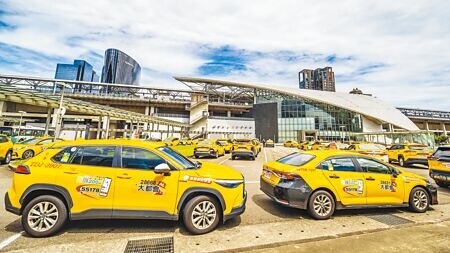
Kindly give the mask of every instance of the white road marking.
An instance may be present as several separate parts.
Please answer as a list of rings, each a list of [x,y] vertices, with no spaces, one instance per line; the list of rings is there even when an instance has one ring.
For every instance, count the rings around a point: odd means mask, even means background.
[[[260,181],[245,181],[245,184],[255,184],[260,183]]]
[[[1,242],[0,243],[0,250],[1,250],[6,247],[13,242],[22,236],[23,232],[23,231],[21,232],[16,234],[12,236],[11,236],[8,238]]]
[[[218,163],[218,164],[222,164],[230,159],[228,158],[230,157],[226,157],[226,159],[225,159]]]
[[[267,149],[263,148],[265,160],[266,163],[267,161],[267,159],[266,150]]]

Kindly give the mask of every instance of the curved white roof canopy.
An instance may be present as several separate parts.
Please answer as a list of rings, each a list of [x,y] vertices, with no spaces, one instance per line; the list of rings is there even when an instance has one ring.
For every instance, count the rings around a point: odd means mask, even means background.
[[[296,89],[284,87],[242,83],[200,78],[178,77],[173,77],[177,80],[184,83],[202,83],[218,85],[242,87],[243,88],[251,88],[261,90],[267,90],[290,96],[307,99],[328,104],[361,114],[367,117],[375,119],[383,123],[389,123],[399,128],[407,130],[420,130],[412,121],[396,108],[376,98],[370,96],[344,93],[302,89]]]

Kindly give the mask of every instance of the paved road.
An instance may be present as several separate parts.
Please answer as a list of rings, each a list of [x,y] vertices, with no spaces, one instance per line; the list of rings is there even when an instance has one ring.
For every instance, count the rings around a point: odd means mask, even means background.
[[[450,252],[450,247],[449,243],[450,237],[450,221],[446,221],[438,224],[431,224],[409,227],[403,227],[396,229],[388,230],[365,234],[359,234],[340,238],[286,245],[274,248],[268,248],[257,250],[247,251],[256,253],[260,252],[283,253],[319,253],[328,252],[351,253],[355,252],[376,253],[406,252],[425,253],[432,253],[437,252],[446,253]]]
[[[15,241],[5,247],[4,250],[23,250],[40,247],[44,245],[56,245],[69,243],[88,243],[128,238],[133,238],[145,236],[158,236],[171,235],[178,231],[183,235],[187,233],[178,222],[158,221],[115,220],[111,221],[82,221],[72,222],[61,234],[48,238],[37,239],[19,235],[22,231],[19,218],[4,211],[4,193],[10,185],[13,173],[4,166],[0,166],[0,173],[0,226],[0,250],[5,240],[18,237]],[[200,160],[220,163],[234,168],[242,172],[245,178],[248,195],[247,210],[241,217],[230,221],[218,230],[225,231],[235,229],[241,226],[249,226],[263,224],[286,222],[292,221],[297,222],[304,219],[309,220],[305,211],[279,206],[272,201],[259,190],[259,176],[264,162],[279,158],[297,150],[283,147],[277,146],[273,148],[264,148],[255,161],[245,160],[231,160],[230,155],[226,155],[217,159],[200,159]],[[366,214],[392,212],[383,208],[382,210],[339,211],[334,216],[351,221],[356,214]],[[450,203],[450,190],[440,188],[439,193],[439,200],[441,204]],[[427,176],[428,170],[421,168],[409,168],[408,170]]]

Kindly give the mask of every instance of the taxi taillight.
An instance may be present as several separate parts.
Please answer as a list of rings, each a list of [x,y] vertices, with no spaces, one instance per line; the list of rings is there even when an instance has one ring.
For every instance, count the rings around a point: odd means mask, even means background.
[[[31,173],[29,167],[25,165],[21,165],[17,166],[14,172],[18,174],[29,174]]]
[[[281,178],[285,180],[288,180],[301,179],[301,176],[297,174],[288,172],[274,171],[274,173],[275,173]]]

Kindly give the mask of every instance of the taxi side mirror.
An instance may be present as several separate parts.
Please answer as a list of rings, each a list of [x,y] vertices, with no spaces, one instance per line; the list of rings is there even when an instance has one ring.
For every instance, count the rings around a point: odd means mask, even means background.
[[[170,169],[169,165],[165,163],[162,163],[158,165],[154,168],[154,172],[157,174],[171,175],[170,174]]]
[[[202,163],[198,161],[195,161],[194,164],[196,167],[197,168],[201,168],[202,167]]]

